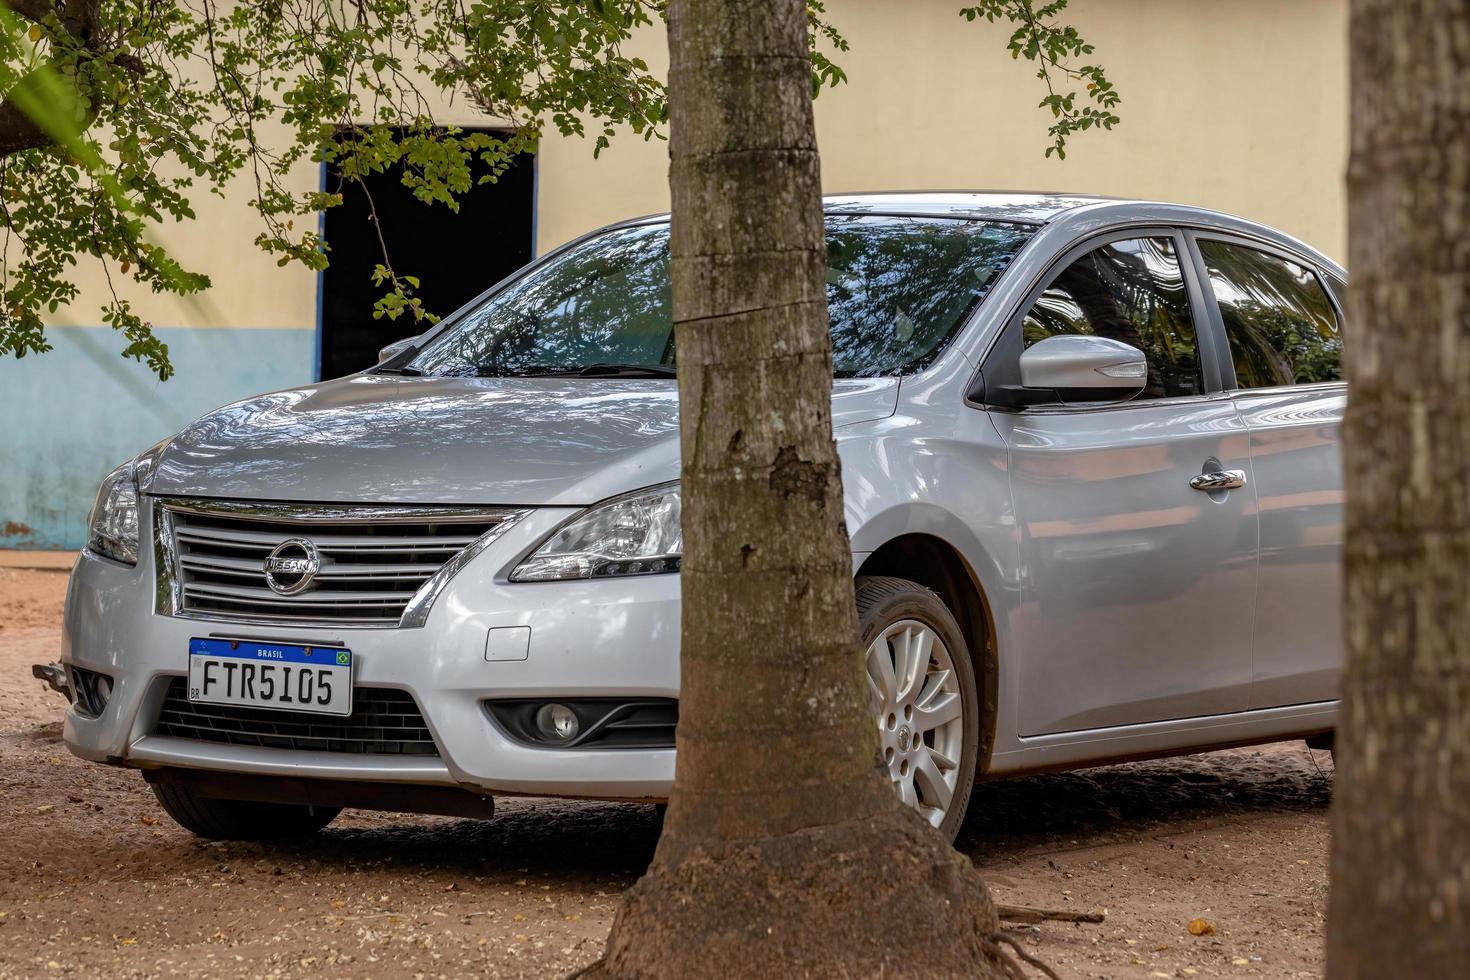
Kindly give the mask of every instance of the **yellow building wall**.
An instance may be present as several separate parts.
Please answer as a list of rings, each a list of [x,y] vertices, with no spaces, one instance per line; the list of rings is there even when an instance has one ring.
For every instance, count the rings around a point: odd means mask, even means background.
[[[1004,48],[1011,30],[1002,24],[968,23],[959,16],[960,0],[828,0],[830,20],[851,42],[851,51],[836,56],[851,81],[818,97],[815,113],[827,192],[917,189],[1011,189],[1060,190],[1173,201],[1232,212],[1279,227],[1341,259],[1345,253],[1345,209],[1342,181],[1347,145],[1346,0],[1073,0],[1068,13],[1123,96],[1122,125],[1110,132],[1080,134],[1072,141],[1066,161],[1043,159],[1050,114],[1036,107],[1044,92],[1031,62],[1011,60]],[[555,139],[545,142],[539,161],[538,252],[612,220],[667,209],[667,143],[620,139],[596,161],[584,141]],[[639,49],[660,71],[666,63],[661,32],[639,39]]]
[[[1278,226],[1341,259],[1345,251],[1344,171],[1347,122],[1346,0],[1074,0],[1068,12],[1123,95],[1120,128],[1075,136],[1066,161],[1043,158],[1049,114],[1036,106],[1043,93],[1032,64],[1006,55],[1006,25],[966,22],[957,14],[962,0],[828,0],[830,18],[851,43],[851,51],[835,55],[851,81],[821,94],[815,110],[827,192],[910,189],[1013,189],[1058,190],[1158,199],[1218,208]],[[246,207],[254,184],[241,178],[223,196],[197,194],[198,221],[161,228],[157,234],[188,266],[211,274],[214,287],[198,302],[124,289],[146,318],[159,325],[313,329],[317,276],[294,265],[283,270],[252,244],[260,222]],[[668,209],[667,143],[623,133],[595,160],[590,140],[549,136],[538,155],[537,254],[593,228],[625,217]],[[84,295],[51,322],[95,326],[105,293],[101,269],[84,264],[78,271]],[[633,47],[661,74],[667,62],[662,26],[641,33]],[[317,187],[319,170],[307,161],[296,169],[291,183],[300,191]],[[456,105],[447,121],[484,124]]]
[[[315,330],[317,274],[295,263],[284,267],[253,243],[266,226],[249,205],[257,190],[249,166],[219,194],[197,180],[190,200],[196,216],[195,220],[158,224],[149,230],[151,239],[166,247],[187,270],[209,274],[213,285],[205,292],[187,297],[155,293],[114,272],[111,285],[144,319],[159,327],[253,328]],[[75,300],[46,318],[47,326],[99,326],[99,311],[111,296],[109,283],[99,262],[83,259],[74,273],[81,292]],[[319,165],[308,160],[297,163],[282,184],[294,192],[316,191],[321,179]],[[287,126],[263,127],[264,140],[283,147],[292,138]],[[314,228],[316,219],[304,219]],[[294,230],[302,231],[300,218]]]
[[[1119,129],[1076,136],[1066,162],[1043,158],[1049,115],[1036,107],[1043,93],[1033,65],[1006,56],[1007,26],[965,22],[957,13],[963,0],[828,0],[830,18],[852,44],[839,58],[851,82],[821,95],[815,112],[828,192],[906,189],[1018,189],[1059,190],[1169,200],[1238,213],[1283,228],[1341,259],[1346,249],[1343,187],[1347,124],[1346,0],[1073,0],[1069,12],[1123,94]],[[197,221],[160,228],[157,235],[187,267],[212,275],[214,288],[196,300],[153,294],[120,280],[119,288],[168,343],[178,374],[162,384],[143,365],[117,357],[124,341],[99,323],[99,308],[109,295],[100,265],[86,261],[76,270],[82,297],[49,319],[55,352],[21,361],[0,357],[0,417],[9,422],[9,439],[0,442],[0,467],[0,547],[77,547],[85,537],[84,519],[98,480],[108,469],[222,403],[261,391],[308,383],[317,375],[317,275],[294,265],[282,268],[252,244],[261,224],[247,205],[255,190],[247,174],[220,195],[196,194]],[[537,252],[611,221],[668,208],[667,144],[623,134],[595,161],[590,140],[548,138],[537,153]],[[634,46],[659,73],[667,61],[662,26],[641,33]],[[292,173],[291,187],[316,189],[321,170],[307,161]],[[449,107],[445,122],[484,125],[461,104]]]

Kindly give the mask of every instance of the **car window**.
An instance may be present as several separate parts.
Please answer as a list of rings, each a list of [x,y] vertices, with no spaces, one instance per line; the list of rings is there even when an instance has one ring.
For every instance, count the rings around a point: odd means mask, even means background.
[[[1225,327],[1239,389],[1248,389],[1341,380],[1342,334],[1336,311],[1318,275],[1307,266],[1257,249],[1203,238],[1198,242]]]
[[[1177,252],[1170,237],[1151,237],[1115,242],[1091,252],[1071,264],[1047,287],[1023,320],[1023,340],[1026,347],[1052,336],[1075,334],[1097,335],[1130,344],[1146,353],[1149,374],[1146,384],[1138,399],[1195,395],[1203,391],[1195,326]]]
[[[561,256],[531,269],[497,293],[461,314],[407,364],[412,370],[439,376],[522,376],[575,373],[608,365],[674,367],[677,359],[674,345],[667,224],[653,224],[612,230],[574,246]],[[1035,229],[1028,225],[966,219],[831,214],[826,219],[828,261],[826,293],[836,377],[882,376],[917,370],[933,360],[966,321]]]

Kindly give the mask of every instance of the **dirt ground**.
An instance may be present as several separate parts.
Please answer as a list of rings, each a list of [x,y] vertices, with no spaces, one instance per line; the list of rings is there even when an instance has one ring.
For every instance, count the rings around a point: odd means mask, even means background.
[[[619,899],[650,859],[660,826],[656,808],[643,805],[508,799],[489,822],[350,811],[312,841],[287,847],[203,842],[171,824],[137,773],[77,761],[60,744],[62,700],[28,675],[31,663],[56,659],[65,573],[0,569],[0,978],[81,975],[91,977],[557,977],[597,958]],[[1285,745],[998,782],[980,788],[958,845],[986,873],[999,902],[1108,912],[1102,925],[1047,924],[1020,930],[1025,944],[1066,978],[1305,976],[1321,974],[1331,762],[1327,754]],[[1214,930],[1193,936],[1187,924],[1200,917]]]

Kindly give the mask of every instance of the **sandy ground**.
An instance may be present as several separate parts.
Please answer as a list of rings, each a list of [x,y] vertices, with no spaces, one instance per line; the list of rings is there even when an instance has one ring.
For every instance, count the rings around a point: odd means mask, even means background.
[[[0,977],[548,977],[560,976],[597,958],[619,898],[650,859],[660,824],[655,807],[510,799],[489,822],[350,811],[311,842],[286,847],[203,842],[169,823],[138,774],[74,760],[60,743],[62,701],[28,676],[31,663],[56,658],[65,573],[0,568]],[[1019,930],[1024,943],[1066,977],[1316,977],[1321,967],[1331,763],[1328,754],[1291,744],[999,782],[980,788],[958,845],[985,871],[1001,903],[1108,912],[1103,925],[1048,924]],[[1214,933],[1192,936],[1188,922],[1207,919]]]

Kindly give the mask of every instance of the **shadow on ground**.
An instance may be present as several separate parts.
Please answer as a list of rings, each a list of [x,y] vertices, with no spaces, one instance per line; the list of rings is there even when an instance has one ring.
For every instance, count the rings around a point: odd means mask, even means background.
[[[1060,840],[1080,846],[1117,837],[1251,815],[1294,812],[1325,812],[1330,802],[1333,769],[1329,753],[1309,751],[1299,743],[1285,743],[1267,747],[1000,780],[978,786],[956,845],[981,865],[1002,853],[1010,856],[1033,846],[1051,846]]]
[[[484,877],[499,878],[529,875],[543,881],[571,882],[598,880],[627,884],[641,875],[652,858],[662,822],[659,808],[642,804],[584,803],[539,800],[506,802],[491,821],[351,811],[326,830],[300,841],[264,843],[217,842],[185,837],[182,847],[170,844],[179,865],[208,865],[220,862],[273,862],[300,872],[313,867],[348,872],[395,870],[395,874],[451,880]],[[152,843],[116,851],[117,858],[145,865]],[[176,867],[159,870],[161,878],[178,872]],[[168,819],[159,811],[160,826]]]
[[[1326,813],[1333,779],[1329,755],[1280,745],[1261,751],[1248,750],[1000,780],[978,786],[957,846],[980,865],[1065,843],[1070,848],[1276,813]],[[652,805],[545,800],[508,799],[490,822],[363,813],[303,843],[271,846],[198,842],[193,846],[217,856],[223,849],[245,856],[269,855],[335,866],[392,864],[407,871],[445,871],[473,875],[525,873],[555,877],[635,879],[651,860],[661,827],[661,809]]]

